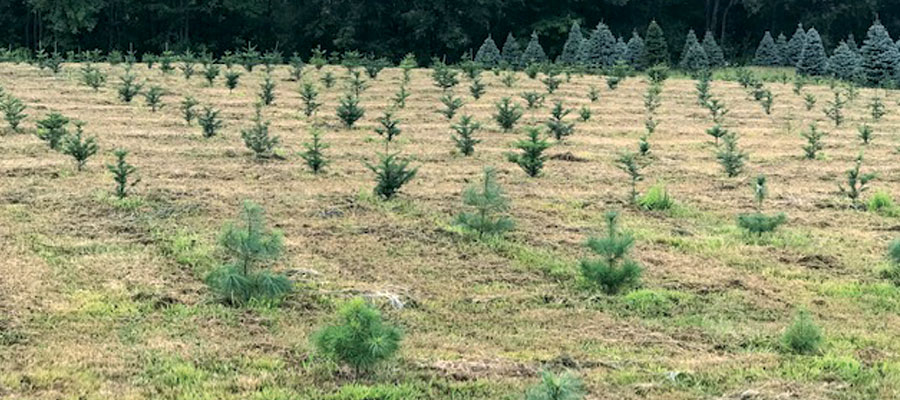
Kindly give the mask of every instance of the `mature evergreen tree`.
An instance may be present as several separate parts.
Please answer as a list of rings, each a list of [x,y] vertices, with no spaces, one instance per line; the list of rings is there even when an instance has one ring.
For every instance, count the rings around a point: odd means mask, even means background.
[[[533,31],[529,42],[521,57],[520,65],[525,66],[538,63],[543,63],[548,61],[546,54],[539,42],[537,31]]]
[[[799,74],[817,76],[826,74],[828,69],[828,59],[820,36],[815,28],[810,28],[806,35],[806,42],[799,61],[797,64],[797,70]]]
[[[855,36],[851,33],[850,33],[845,41],[849,49],[855,53],[855,54],[859,54],[860,50],[858,45],[855,39]]]
[[[788,62],[788,41],[786,36],[782,33],[780,33],[776,41],[777,50],[778,50],[779,61],[779,65],[785,66]]]
[[[664,32],[655,20],[652,20],[648,27],[644,42],[645,46],[644,66],[649,67],[659,64],[669,64],[669,52]]]
[[[481,64],[483,66],[489,68],[496,67],[500,62],[502,58],[500,51],[490,35],[485,40],[477,52],[474,61]]]
[[[507,37],[502,49],[502,60],[508,65],[514,67],[518,67],[522,56],[522,50],[518,42],[515,38],[511,32],[510,32]]]
[[[887,85],[900,74],[900,51],[891,38],[888,32],[884,27],[879,20],[876,20],[867,32],[867,37],[863,43],[861,50],[862,62],[862,71],[864,75],[864,82],[869,85]]]
[[[706,69],[709,67],[709,61],[704,49],[698,40],[694,31],[690,29],[687,35],[684,48],[679,66],[682,69],[688,71],[696,71]]]
[[[861,78],[862,64],[862,58],[856,53],[855,53],[847,43],[842,41],[833,53],[828,64],[828,72],[836,78],[851,81],[857,81]]]
[[[636,30],[633,33],[632,38],[627,42],[628,49],[626,56],[626,60],[631,67],[637,70],[641,70],[645,67],[643,63],[645,56],[645,49],[644,42]]]
[[[615,51],[613,57],[614,61],[614,65],[618,65],[619,63],[623,63],[627,64],[628,46],[624,39],[619,37],[616,42]]]
[[[769,31],[766,31],[756,51],[754,59],[754,65],[765,66],[777,66],[781,64],[781,55],[779,54],[779,50]]]
[[[803,51],[806,45],[807,38],[806,37],[806,32],[803,27],[802,22],[798,27],[794,34],[788,42],[785,53],[783,55],[785,58],[785,64],[791,66],[796,66],[800,59]]]
[[[712,32],[708,31],[705,34],[702,44],[708,59],[710,67],[720,67],[725,65],[725,60],[723,51],[716,41]]]
[[[579,23],[577,21],[572,24],[567,41],[564,44],[562,52],[557,60],[557,62],[568,65],[576,64],[579,59],[579,54],[582,44],[585,39]]]
[[[597,26],[586,41],[582,45],[579,55],[581,62],[587,65],[597,67],[606,67],[614,65],[614,57],[616,44],[616,40],[608,26],[600,21]]]

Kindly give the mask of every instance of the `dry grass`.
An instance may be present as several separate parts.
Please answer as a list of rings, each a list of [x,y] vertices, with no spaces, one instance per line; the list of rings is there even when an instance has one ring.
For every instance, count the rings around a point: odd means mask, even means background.
[[[313,354],[307,335],[327,319],[341,297],[360,291],[399,293],[410,306],[402,310],[385,309],[388,317],[406,329],[401,357],[365,383],[398,382],[423,398],[514,399],[543,366],[575,368],[597,399],[679,399],[735,397],[750,389],[769,399],[789,393],[800,398],[892,398],[900,395],[899,289],[878,280],[885,246],[900,231],[900,219],[846,209],[835,185],[861,149],[855,126],[866,119],[869,89],[849,108],[847,124],[836,130],[820,110],[831,93],[826,85],[805,88],[820,99],[813,112],[785,84],[767,83],[777,97],[771,117],[735,83],[716,81],[711,91],[731,109],[726,125],[741,134],[740,144],[750,155],[747,171],[737,179],[725,179],[705,131],[711,124],[706,111],[697,105],[693,81],[675,78],[665,83],[658,131],[651,140],[655,159],[640,189],[662,180],[681,206],[671,213],[647,213],[628,207],[626,177],[611,162],[622,148],[635,149],[643,126],[643,79],[633,77],[611,92],[599,77],[572,77],[525,122],[546,118],[555,98],[573,109],[589,105],[594,115],[550,155],[570,153],[582,161],[550,160],[541,178],[531,179],[503,158],[518,135],[501,133],[491,118],[494,101],[530,90],[543,92],[543,85],[522,75],[515,88],[507,88],[491,73],[483,74],[488,93],[477,102],[468,95],[466,79],[455,91],[467,102],[458,114],[471,114],[486,127],[472,159],[454,155],[448,120],[436,113],[441,93],[426,70],[414,70],[407,107],[397,113],[403,130],[396,147],[422,168],[397,201],[386,204],[371,199],[372,175],[362,164],[383,149],[372,129],[401,82],[400,69],[386,69],[361,96],[367,114],[353,131],[342,129],[334,113],[347,72],[330,66],[339,80],[333,89],[320,88],[324,105],[313,122],[301,117],[297,82],[287,82],[287,68],[276,70],[276,103],[264,110],[288,160],[256,163],[241,142],[239,131],[249,125],[263,73],[243,74],[239,88],[230,94],[220,80],[210,89],[198,75],[190,81],[136,65],[140,78],[168,89],[164,109],[153,114],[140,97],[123,105],[114,93],[122,67],[108,67],[109,83],[97,93],[78,83],[78,65],[67,65],[59,76],[49,76],[30,66],[3,64],[0,85],[29,105],[25,133],[0,136],[0,238],[3,244],[0,274],[0,398],[257,399],[322,398],[350,382],[348,377]],[[232,309],[212,303],[201,279],[220,228],[245,198],[263,204],[272,222],[285,232],[287,255],[279,267],[303,283],[297,294],[279,309]],[[602,214],[609,209],[622,209],[625,228],[637,234],[636,258],[646,266],[643,291],[616,299],[589,294],[576,283],[577,259],[587,255],[582,241],[602,230]],[[461,206],[460,193],[488,165],[498,168],[498,178],[511,198],[517,229],[507,240],[478,245],[458,236],[448,225]],[[86,133],[97,136],[102,151],[79,174],[70,159],[49,149],[33,135],[34,121],[53,111],[87,122]],[[888,116],[875,124],[875,141],[865,149],[865,169],[879,174],[873,186],[900,197],[898,94],[887,93]],[[752,210],[752,176],[768,174],[771,196],[766,209],[788,213],[788,226],[762,243],[749,243],[734,225],[734,215]],[[828,335],[825,348],[817,356],[788,356],[777,350],[777,338],[797,308],[810,309]],[[118,146],[130,150],[129,162],[139,167],[138,200],[124,204],[111,199],[112,180],[103,165]],[[226,125],[223,136],[207,140],[182,121],[177,104],[186,94],[222,110]],[[309,174],[298,155],[313,123],[324,124],[332,163],[321,177]],[[799,131],[813,120],[830,133],[822,160],[803,161]],[[176,262],[171,240],[198,243],[183,255],[194,267]],[[586,99],[589,85],[604,88],[599,102]],[[666,299],[648,312],[644,295]],[[308,80],[322,73],[309,68]]]

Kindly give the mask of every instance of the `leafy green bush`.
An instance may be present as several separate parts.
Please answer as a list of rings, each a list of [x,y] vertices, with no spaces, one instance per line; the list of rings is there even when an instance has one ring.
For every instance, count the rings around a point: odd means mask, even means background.
[[[634,243],[634,238],[629,234],[618,232],[618,213],[610,211],[606,214],[607,226],[607,236],[601,238],[591,237],[587,243],[587,247],[602,258],[591,260],[581,260],[581,273],[586,282],[608,294],[616,294],[628,288],[638,285],[642,271],[641,266],[635,261],[629,258],[628,254]]]
[[[346,303],[338,310],[338,319],[335,324],[327,326],[316,333],[313,337],[313,343],[320,353],[338,362],[353,368],[357,377],[361,376],[363,372],[369,372],[379,363],[393,356],[399,348],[402,337],[402,331],[397,327],[383,321],[380,312],[362,299],[357,298]]]
[[[271,304],[278,301],[291,291],[292,283],[284,276],[264,269],[281,256],[283,249],[283,237],[282,232],[266,228],[263,209],[253,202],[244,201],[239,220],[227,224],[221,237],[219,243],[227,257],[227,262],[209,274],[206,280],[212,291],[229,305],[242,305],[252,301],[259,301]]]
[[[541,375],[541,382],[527,390],[525,400],[580,400],[584,398],[585,391],[581,380],[571,373],[567,371],[560,374],[555,374],[549,371],[543,371]]]
[[[785,351],[796,354],[812,354],[818,352],[823,340],[823,336],[820,328],[813,320],[807,311],[802,310],[797,313],[793,322],[784,332],[781,338],[781,343]]]
[[[482,184],[468,187],[463,193],[463,203],[474,210],[474,212],[464,212],[457,216],[456,224],[469,231],[476,233],[479,239],[487,235],[500,235],[512,229],[515,223],[508,217],[504,215],[508,208],[508,201],[501,188],[496,182],[495,171],[485,167]]]
[[[392,154],[379,154],[380,161],[376,164],[364,163],[368,168],[376,174],[376,186],[374,190],[375,194],[384,199],[388,200],[394,197],[403,185],[407,183],[416,175],[418,168],[409,168],[410,160],[398,159],[396,153]]]
[[[662,183],[658,183],[647,190],[645,194],[638,199],[638,205],[645,210],[654,211],[658,211],[669,210],[674,206],[674,202],[669,195],[666,188]]]

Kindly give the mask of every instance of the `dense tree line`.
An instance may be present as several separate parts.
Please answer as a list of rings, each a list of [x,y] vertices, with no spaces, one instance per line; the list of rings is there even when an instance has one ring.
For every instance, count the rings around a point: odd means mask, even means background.
[[[68,50],[125,50],[132,46],[138,52],[159,52],[167,46],[176,51],[205,48],[217,54],[252,42],[262,49],[277,48],[286,55],[296,51],[305,56],[319,44],[323,49],[341,51],[352,49],[398,60],[411,51],[423,60],[433,56],[446,56],[451,62],[466,52],[475,52],[486,36],[491,35],[499,42],[509,33],[526,40],[536,31],[549,57],[554,59],[561,54],[572,24],[578,22],[587,29],[602,21],[616,37],[630,38],[635,27],[643,33],[650,20],[656,20],[664,30],[672,60],[684,46],[686,33],[692,28],[699,34],[709,31],[722,46],[729,57],[752,58],[764,31],[791,36],[798,22],[817,29],[825,48],[832,49],[850,34],[863,35],[877,14],[889,32],[900,32],[900,2],[889,0],[853,1],[823,0],[682,0],[605,0],[590,2],[579,1],[425,0],[412,2],[403,0],[7,0],[0,3],[0,34],[7,46],[36,49],[41,45]]]

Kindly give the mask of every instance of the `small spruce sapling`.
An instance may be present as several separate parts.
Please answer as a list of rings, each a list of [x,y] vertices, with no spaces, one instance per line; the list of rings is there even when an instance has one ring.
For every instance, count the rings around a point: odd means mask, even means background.
[[[839,183],[839,191],[843,194],[851,201],[851,207],[855,209],[860,209],[862,205],[860,201],[861,194],[868,190],[868,183],[876,178],[876,174],[872,173],[862,173],[861,168],[863,161],[863,155],[861,152],[857,157],[855,161],[854,167],[846,171],[846,186]]]
[[[629,257],[629,253],[634,243],[634,239],[632,235],[620,232],[618,228],[618,213],[611,211],[606,213],[607,231],[606,237],[591,237],[587,243],[587,247],[601,257],[593,260],[583,259],[580,264],[582,276],[588,284],[601,290],[606,294],[613,295],[639,284],[642,271],[641,266]]]
[[[744,162],[747,154],[739,149],[737,135],[733,133],[727,133],[723,138],[723,144],[717,152],[716,157],[728,177],[737,177],[743,170]]]
[[[874,96],[868,105],[869,110],[873,120],[877,122],[886,115],[886,111],[885,106],[881,98],[877,96]]]
[[[63,138],[67,136],[68,134],[66,127],[70,121],[68,118],[58,113],[51,113],[44,119],[37,121],[37,136],[46,142],[51,149],[58,150]]]
[[[270,75],[267,74],[265,77],[263,82],[260,86],[259,98],[261,103],[265,106],[268,106],[274,103],[275,97],[275,84]]]
[[[836,90],[834,92],[834,100],[828,102],[826,108],[823,110],[827,117],[833,121],[836,127],[840,127],[844,120],[843,109],[848,101],[842,96],[840,91]]]
[[[590,108],[586,105],[585,105],[580,108],[579,112],[579,116],[582,122],[588,122],[592,116],[592,112]]]
[[[620,154],[615,161],[617,167],[629,175],[631,191],[629,198],[629,202],[632,204],[636,204],[638,197],[637,186],[637,182],[642,181],[643,177],[642,170],[647,166],[646,161],[641,158],[638,154],[628,151],[620,153]]]
[[[304,82],[300,90],[300,96],[304,106],[304,115],[308,118],[312,116],[321,105],[317,100],[318,96],[318,92],[313,83],[309,82]]]
[[[203,109],[203,113],[197,116],[198,123],[202,129],[203,135],[206,138],[210,138],[216,136],[218,132],[223,126],[223,121],[219,118],[220,110],[215,109],[210,106],[205,106]]]
[[[460,153],[465,156],[471,156],[474,152],[474,146],[482,141],[473,137],[475,132],[478,131],[481,127],[477,121],[473,121],[471,115],[464,115],[460,117],[460,122],[451,126],[456,133],[457,134],[451,136],[451,137]]]
[[[359,97],[364,90],[368,88],[367,82],[363,79],[360,71],[356,70],[351,71],[351,79],[348,83],[348,87],[350,92],[354,94],[354,96]]]
[[[322,83],[326,86],[325,87],[330,89],[334,86],[336,79],[331,71],[326,71],[321,78]]]
[[[81,171],[87,161],[91,156],[95,155],[98,150],[95,137],[89,137],[83,138],[83,123],[79,121],[75,123],[76,131],[75,135],[69,135],[63,140],[62,149],[63,154],[69,155],[75,160],[76,164],[77,170]]]
[[[737,218],[738,226],[746,231],[749,235],[754,235],[758,238],[767,233],[773,232],[780,226],[786,222],[786,216],[783,212],[771,216],[763,213],[763,203],[768,194],[767,181],[765,175],[758,175],[754,184],[754,193],[756,212],[744,214],[739,214]]]
[[[469,87],[470,93],[475,100],[477,100],[486,92],[486,87],[479,77],[475,77],[477,78],[473,79]]]
[[[120,77],[121,83],[118,89],[118,95],[119,99],[126,103],[130,103],[134,97],[136,97],[140,92],[143,85],[135,82],[136,76],[129,72]]]
[[[27,116],[24,111],[26,107],[21,100],[10,94],[4,94],[0,93],[0,109],[3,113],[5,120],[13,132],[19,132],[19,127],[21,123]]]
[[[401,85],[399,89],[392,99],[394,104],[397,108],[402,109],[406,107],[406,102],[408,98],[409,98],[411,94],[408,90],[406,84]]]
[[[805,158],[811,160],[817,158],[818,152],[822,150],[824,147],[822,140],[828,133],[818,130],[815,124],[810,124],[808,131],[801,132],[801,135],[808,143],[803,147]]]
[[[276,147],[280,141],[279,137],[270,135],[269,130],[270,122],[263,120],[262,113],[262,105],[258,102],[255,106],[255,114],[253,118],[254,125],[247,129],[242,130],[241,135],[243,141],[246,147],[252,151],[258,160],[272,158]]]
[[[114,182],[116,183],[115,192],[117,198],[122,199],[126,198],[133,187],[140,182],[140,178],[131,179],[138,169],[126,161],[127,151],[123,149],[118,149],[114,151],[116,159],[116,164],[106,164],[107,168],[113,175]]]
[[[501,83],[503,83],[505,87],[510,88],[514,87],[518,79],[515,74],[515,73],[511,71],[504,73],[501,79]]]
[[[204,77],[207,82],[207,87],[212,87],[214,84],[216,79],[220,73],[220,68],[218,65],[210,63],[205,66],[203,73]]]
[[[821,329],[812,318],[807,311],[801,310],[796,315],[793,322],[784,332],[781,337],[781,345],[785,351],[795,354],[812,354],[818,352],[820,346],[823,339]]]
[[[329,144],[324,143],[322,140],[322,133],[317,129],[313,129],[311,134],[312,138],[311,142],[303,143],[306,150],[300,154],[313,174],[319,174],[329,162],[325,157],[323,152],[329,147]]]
[[[399,125],[400,121],[394,118],[393,114],[389,109],[380,117],[376,119],[380,126],[379,126],[374,129],[376,133],[384,139],[385,145],[386,151],[391,143],[395,137],[399,136],[402,132]]]
[[[454,97],[452,93],[448,92],[443,95],[440,99],[441,102],[444,106],[444,108],[438,110],[438,113],[444,116],[451,121],[456,114],[457,110],[463,106],[463,102],[462,98]]]
[[[522,116],[523,112],[521,106],[512,102],[509,97],[504,97],[497,103],[495,103],[496,113],[493,117],[504,132],[508,132],[512,131],[515,125]]]
[[[159,86],[152,86],[144,93],[145,103],[150,107],[152,112],[156,112],[156,111],[164,106],[162,103],[162,97],[166,94],[164,89]]]
[[[399,348],[402,337],[402,331],[397,327],[383,321],[380,312],[360,298],[356,298],[341,306],[338,312],[338,320],[332,325],[327,326],[313,335],[312,341],[319,352],[337,362],[347,365],[353,369],[356,377],[361,377],[365,373],[370,371],[380,363],[390,358]]]
[[[574,123],[566,123],[563,118],[573,111],[563,107],[562,101],[556,101],[552,110],[550,118],[545,123],[550,133],[556,140],[560,142],[574,133]]]
[[[359,98],[351,94],[353,93],[347,93],[340,101],[340,103],[336,110],[337,115],[347,129],[352,129],[356,122],[363,117],[365,111],[359,104]]]
[[[815,106],[817,102],[817,98],[812,94],[810,93],[806,93],[804,97],[804,104],[807,111],[811,111]]]
[[[233,70],[227,70],[224,75],[225,79],[225,85],[231,93],[237,86],[240,78],[242,74],[240,72]]]
[[[715,141],[714,143],[716,147],[718,147],[720,138],[721,138],[729,134],[729,131],[718,124],[717,124],[712,127],[706,130],[707,135],[713,137]]]
[[[463,204],[474,210],[471,212],[464,212],[457,216],[456,224],[466,230],[477,234],[478,240],[487,236],[501,236],[506,232],[513,229],[514,223],[505,213],[508,209],[508,200],[496,180],[496,172],[490,168],[485,168],[482,183],[470,186],[463,193]]]
[[[598,101],[600,97],[600,93],[598,88],[596,86],[592,85],[591,85],[589,89],[588,96],[589,100],[593,103]]]
[[[405,159],[398,158],[396,153],[392,154],[379,154],[379,162],[376,164],[365,163],[366,167],[376,174],[376,186],[373,193],[385,200],[390,200],[399,192],[400,188],[414,178],[418,171],[418,167],[410,169],[409,166],[410,161]]]
[[[547,75],[542,81],[544,84],[548,94],[553,94],[559,87],[562,81],[561,79],[554,75]]]
[[[858,127],[858,135],[864,145],[868,145],[871,141],[873,137],[873,130],[869,124],[863,124]]]
[[[197,112],[195,108],[200,103],[194,97],[190,96],[186,96],[180,104],[180,110],[185,121],[188,126],[191,126],[193,122],[197,117]]]
[[[106,75],[92,64],[90,63],[85,63],[81,70],[81,77],[82,81],[86,86],[91,87],[94,91],[98,91],[100,87],[104,85],[106,81]]]
[[[547,141],[541,138],[541,132],[540,128],[534,127],[526,127],[528,138],[524,140],[517,141],[514,146],[522,152],[520,154],[512,153],[507,153],[507,159],[521,167],[529,177],[536,177],[540,175],[547,157],[542,153],[551,146]]]

